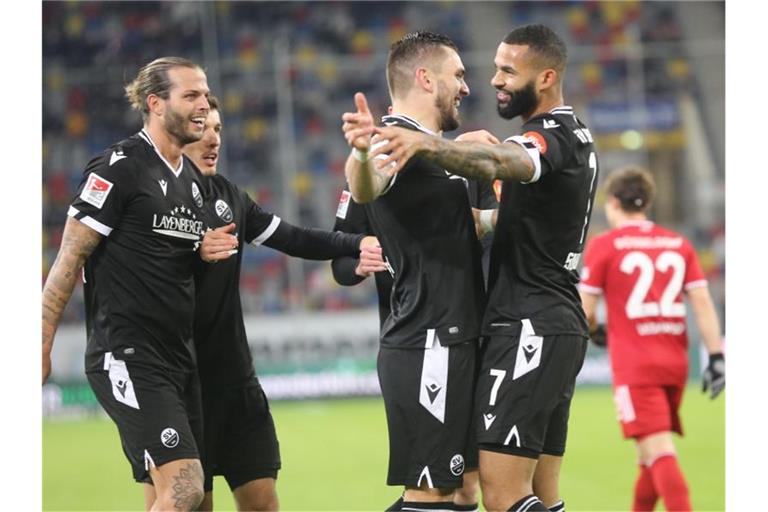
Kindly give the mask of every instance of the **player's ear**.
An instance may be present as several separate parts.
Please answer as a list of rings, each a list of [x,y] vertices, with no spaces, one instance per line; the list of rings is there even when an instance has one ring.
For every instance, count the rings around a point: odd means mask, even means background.
[[[549,68],[540,72],[537,77],[538,86],[538,90],[541,91],[548,89],[555,85],[559,79],[559,74],[555,69]]]
[[[150,115],[154,115],[161,116],[164,114],[164,110],[165,104],[162,98],[155,94],[149,94],[146,99],[147,105]]]
[[[420,67],[415,70],[415,84],[425,91],[431,93],[433,92],[435,84],[434,78],[431,72],[428,68]]]

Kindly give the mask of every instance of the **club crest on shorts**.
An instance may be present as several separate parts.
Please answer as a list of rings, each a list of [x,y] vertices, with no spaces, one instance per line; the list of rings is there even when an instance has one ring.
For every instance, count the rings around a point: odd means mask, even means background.
[[[163,445],[169,448],[175,448],[179,443],[180,438],[176,430],[172,428],[168,427],[163,430],[161,434],[161,441]]]
[[[460,454],[456,454],[451,458],[450,465],[450,469],[451,473],[455,476],[459,476],[463,474],[465,467],[464,457]]]
[[[215,203],[215,210],[218,216],[226,223],[232,222],[233,218],[233,213],[231,209],[227,203],[223,199],[218,199]]]
[[[203,203],[203,199],[198,187],[196,183],[194,181],[192,184],[192,192],[193,198],[195,203],[198,208],[202,207]]]

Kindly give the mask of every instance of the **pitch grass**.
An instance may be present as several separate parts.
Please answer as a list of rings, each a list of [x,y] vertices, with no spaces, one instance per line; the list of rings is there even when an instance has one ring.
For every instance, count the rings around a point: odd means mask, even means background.
[[[278,481],[281,508],[286,511],[313,510],[382,510],[398,497],[399,489],[386,487],[387,439],[383,406],[379,398],[275,403],[272,408],[280,439],[283,465]],[[96,418],[75,421],[45,421],[43,429],[43,510],[140,510],[143,506],[141,487],[132,482],[130,470],[121,450],[114,425],[108,419]],[[604,387],[578,388],[572,408],[568,449],[562,471],[561,490],[569,511],[629,510],[636,467],[633,443],[621,440],[609,389]],[[723,396],[712,402],[691,385],[685,396],[682,413],[686,436],[676,440],[682,466],[688,479],[694,510],[724,510],[725,457],[724,442],[725,402]],[[215,482],[214,505],[217,510],[234,510],[234,503],[225,481],[218,477]],[[664,510],[660,502],[655,509]]]

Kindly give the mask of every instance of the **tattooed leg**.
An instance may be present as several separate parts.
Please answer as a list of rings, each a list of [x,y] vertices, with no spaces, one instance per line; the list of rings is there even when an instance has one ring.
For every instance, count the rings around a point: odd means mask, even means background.
[[[155,488],[156,500],[149,510],[156,511],[162,510],[183,511],[195,510],[201,502],[204,496],[203,487],[203,471],[199,459],[179,459],[151,469],[150,474]]]

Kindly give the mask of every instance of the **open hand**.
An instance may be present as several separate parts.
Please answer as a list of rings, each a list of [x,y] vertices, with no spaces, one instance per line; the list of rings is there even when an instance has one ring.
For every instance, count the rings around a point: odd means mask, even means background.
[[[237,228],[233,222],[229,224],[212,230],[208,230],[205,234],[200,249],[200,257],[207,262],[214,262],[226,259],[237,253],[238,241],[237,237],[231,234]]]

